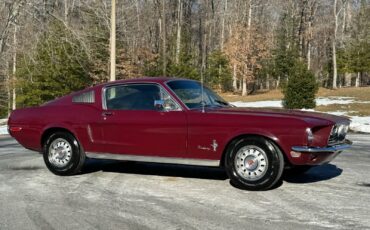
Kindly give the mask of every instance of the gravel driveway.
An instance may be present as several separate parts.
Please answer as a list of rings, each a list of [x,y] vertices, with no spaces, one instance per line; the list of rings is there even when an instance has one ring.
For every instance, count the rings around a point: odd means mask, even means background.
[[[354,147],[338,156],[332,163],[311,169],[306,175],[287,178],[275,189],[263,192],[252,192],[240,190],[231,186],[224,171],[211,168],[144,163],[90,160],[85,168],[84,173],[76,176],[61,177],[51,174],[44,165],[42,155],[24,149],[9,137],[0,137],[0,229],[172,229],[324,229],[328,228],[343,229],[370,229],[370,135],[351,134],[348,138],[354,141]]]

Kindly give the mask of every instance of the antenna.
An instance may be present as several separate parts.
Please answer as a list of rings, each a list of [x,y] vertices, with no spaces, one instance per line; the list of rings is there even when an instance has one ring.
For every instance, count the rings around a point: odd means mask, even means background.
[[[207,39],[207,35],[205,32],[203,37],[204,39],[202,43],[202,55],[201,72],[201,97],[202,109],[202,113],[206,112],[205,111],[204,94],[204,77],[203,73],[205,68],[205,52],[206,50],[205,43]]]
[[[205,111],[205,107],[204,96],[204,78],[203,74],[204,66],[203,60],[202,59],[201,74],[201,97],[202,113],[206,112]]]

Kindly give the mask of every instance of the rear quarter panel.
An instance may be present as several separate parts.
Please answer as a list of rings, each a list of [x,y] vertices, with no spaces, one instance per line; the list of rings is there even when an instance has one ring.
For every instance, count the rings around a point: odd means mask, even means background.
[[[9,127],[22,127],[22,130],[18,132],[10,132],[10,135],[14,137],[18,142],[26,148],[37,151],[42,151],[42,136],[45,131],[52,128],[61,128],[66,129],[74,135],[82,144],[86,148],[91,148],[91,142],[89,141],[88,130],[88,122],[100,119],[100,94],[96,96],[96,102],[90,104],[76,103],[72,103],[72,95],[65,97],[42,106],[30,108],[20,109],[13,111],[8,122]]]

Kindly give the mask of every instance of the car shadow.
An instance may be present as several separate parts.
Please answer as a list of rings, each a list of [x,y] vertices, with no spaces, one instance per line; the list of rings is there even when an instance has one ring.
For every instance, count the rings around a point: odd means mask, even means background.
[[[131,174],[146,175],[151,175],[173,177],[193,178],[202,179],[220,180],[224,180],[229,179],[224,169],[220,168],[209,167],[199,166],[181,165],[169,164],[158,163],[136,162],[123,161],[109,160],[102,160],[88,159],[85,164],[81,174],[85,174],[92,173],[100,171],[106,172],[121,173]]]
[[[110,160],[105,160],[87,159],[81,174],[87,174],[101,171],[106,172],[119,173],[143,175],[151,175],[173,177],[191,178],[215,180],[227,180],[229,179],[224,169],[219,168],[199,166],[181,165],[158,163],[137,162]],[[307,183],[313,183],[331,179],[341,175],[343,170],[332,164],[324,164],[326,165],[317,166],[312,168],[303,174],[297,175],[291,175],[283,174],[283,178],[268,190],[273,190],[282,186],[284,182],[293,183],[298,183],[302,184]],[[240,189],[244,189],[234,184],[230,180],[230,184],[234,187]]]
[[[320,166],[316,166],[312,168],[303,174],[295,175],[283,175],[283,180],[290,183],[314,183],[316,182],[328,180],[336,177],[342,174],[343,170],[335,165],[331,164],[325,164]]]

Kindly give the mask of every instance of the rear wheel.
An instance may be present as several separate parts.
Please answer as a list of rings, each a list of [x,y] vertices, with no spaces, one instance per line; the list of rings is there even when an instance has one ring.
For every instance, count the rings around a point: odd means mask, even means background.
[[[65,132],[56,132],[49,137],[45,143],[44,146],[43,156],[45,164],[50,171],[57,175],[72,175],[80,172],[86,158],[81,146],[73,135],[69,133]]]
[[[284,158],[279,148],[271,141],[262,137],[254,136],[247,137],[243,137],[232,142],[228,150],[225,161],[226,170],[232,183],[237,187],[249,190],[266,190],[274,186],[280,180],[284,166]]]

